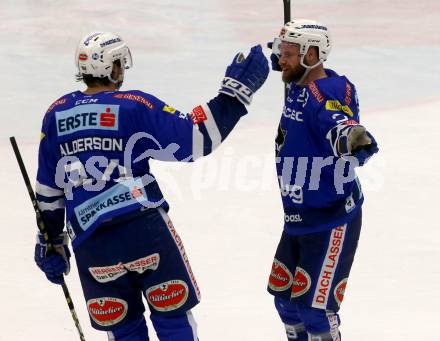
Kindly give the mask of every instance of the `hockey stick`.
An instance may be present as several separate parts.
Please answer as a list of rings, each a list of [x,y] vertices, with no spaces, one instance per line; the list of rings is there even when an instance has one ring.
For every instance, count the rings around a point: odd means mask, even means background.
[[[284,8],[284,24],[285,24],[291,20],[291,9],[290,0],[283,0]]]
[[[47,244],[47,252],[54,252],[54,248],[52,243],[49,238],[48,232],[43,220],[42,215],[40,210],[32,187],[21,155],[18,146],[16,142],[15,137],[10,137],[10,141],[20,169],[31,200],[33,205],[34,210],[36,214],[38,229],[42,234]],[[86,341],[76,313],[75,308],[66,284],[63,279],[62,287],[65,298],[73,319],[81,341]]]
[[[285,24],[291,20],[291,9],[290,0],[283,0],[284,14],[284,24]],[[287,98],[288,90],[287,84],[285,82],[284,87],[284,96],[285,100]]]

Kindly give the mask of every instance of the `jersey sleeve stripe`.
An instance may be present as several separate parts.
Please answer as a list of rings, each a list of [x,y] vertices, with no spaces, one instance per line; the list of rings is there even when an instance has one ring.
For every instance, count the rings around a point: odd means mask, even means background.
[[[204,139],[203,134],[199,131],[198,126],[199,125],[194,125],[193,128],[193,134],[192,138],[193,142],[192,155],[192,160],[194,161],[199,158],[203,156],[204,146]]]
[[[64,200],[65,199],[60,199],[50,203],[39,201],[38,200],[38,205],[41,211],[53,211],[58,209],[62,209],[65,207]]]
[[[221,143],[222,139],[222,137],[214,118],[214,117],[208,105],[204,104],[202,107],[206,114],[207,118],[203,123],[205,126],[208,132],[208,134],[212,142],[212,150],[216,149]]]
[[[40,183],[41,182],[36,181],[36,184],[35,189],[36,193],[46,197],[63,196],[64,194],[64,192],[58,189],[56,189]]]
[[[338,145],[341,138],[347,138],[347,134],[349,130],[350,127],[347,126],[343,124],[339,124],[328,131],[326,137],[329,141],[335,157],[337,157],[345,155],[347,153],[341,153],[338,148]]]

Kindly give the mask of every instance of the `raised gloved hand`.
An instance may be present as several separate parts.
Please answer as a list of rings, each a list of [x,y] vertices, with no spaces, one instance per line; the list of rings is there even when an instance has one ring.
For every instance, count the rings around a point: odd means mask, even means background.
[[[258,45],[251,48],[250,52],[246,58],[244,56],[241,52],[235,56],[232,63],[227,67],[224,79],[223,80],[219,92],[236,98],[246,105],[250,104],[254,93],[262,86],[268,76],[269,70],[268,62],[262,51],[261,45]]]
[[[339,153],[343,156],[352,156],[356,158],[359,162],[359,166],[363,166],[373,154],[377,153],[379,149],[376,141],[372,135],[361,125],[346,126],[341,132],[338,144]]]
[[[282,71],[282,69],[280,65],[279,64],[280,53],[279,48],[278,46],[280,42],[279,38],[275,38],[274,42],[269,42],[267,43],[267,47],[272,50],[270,57],[271,61],[271,66],[272,70],[277,71]],[[274,46],[275,43],[275,48]]]
[[[64,282],[63,273],[67,275],[70,270],[70,263],[69,259],[71,255],[68,246],[68,236],[66,232],[63,232],[56,238],[52,242],[54,249],[48,252],[47,244],[41,232],[37,234],[37,241],[35,247],[35,252],[34,259],[37,265],[45,274],[49,281],[56,284],[61,284]]]

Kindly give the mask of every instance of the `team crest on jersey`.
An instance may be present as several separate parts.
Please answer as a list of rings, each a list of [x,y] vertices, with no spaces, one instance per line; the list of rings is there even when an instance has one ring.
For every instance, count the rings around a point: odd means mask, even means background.
[[[91,317],[98,325],[103,326],[109,326],[114,325],[123,320],[127,313],[128,307],[127,302],[121,299],[109,297],[102,297],[88,300],[87,305],[88,311]]]
[[[146,291],[146,296],[147,300],[152,307],[157,311],[166,312],[175,310],[179,308],[187,301],[189,293],[188,286],[184,281],[180,280],[171,280],[149,288]]]
[[[297,102],[301,104],[303,108],[307,105],[309,97],[309,91],[308,93],[307,88],[303,88],[300,94],[297,99]]]
[[[307,292],[310,288],[311,284],[311,279],[309,274],[303,269],[299,267],[297,267],[295,273],[295,277],[294,275],[292,290],[291,297],[294,298],[301,296]]]
[[[61,136],[85,130],[95,129],[102,130],[118,130],[119,126],[119,105],[88,104],[84,105],[80,105],[64,111],[55,112],[58,137]]]
[[[276,155],[278,156],[281,150],[284,145],[287,133],[287,131],[281,127],[281,122],[278,127],[277,137],[276,137],[275,141],[276,151]]]
[[[282,263],[276,259],[274,259],[268,285],[271,290],[279,292],[279,291],[283,291],[291,287],[293,281],[293,277],[291,273],[287,267]]]

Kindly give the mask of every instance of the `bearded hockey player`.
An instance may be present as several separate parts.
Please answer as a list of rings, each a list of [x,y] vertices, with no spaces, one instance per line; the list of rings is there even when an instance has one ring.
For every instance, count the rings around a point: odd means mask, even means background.
[[[338,311],[342,301],[357,245],[361,228],[361,208],[364,198],[354,168],[362,165],[378,150],[376,141],[360,122],[358,101],[355,86],[346,78],[323,66],[330,53],[332,41],[327,27],[313,20],[294,20],[287,23],[272,44],[272,70],[281,71],[283,81],[288,83],[288,91],[276,139],[276,165],[284,212],[284,230],[276,252],[267,290],[275,297],[275,305],[287,332],[288,340],[305,341],[335,341],[340,339]]]
[[[96,32],[81,39],[76,54],[78,78],[86,84],[87,89],[66,94],[54,102],[45,114],[42,127],[36,188],[37,200],[57,253],[46,254],[47,247],[42,236],[38,234],[34,260],[51,282],[60,284],[63,280],[62,274],[69,271],[68,235],[71,241],[92,327],[108,332],[108,340],[127,341],[149,340],[144,314],[143,295],[148,303],[152,323],[160,340],[175,341],[198,340],[196,326],[190,310],[200,301],[200,292],[183,245],[167,213],[169,208],[149,167],[149,159],[168,161],[193,161],[210,153],[224,141],[241,117],[247,113],[245,105],[249,105],[253,94],[262,86],[269,72],[269,66],[260,46],[253,47],[247,57],[239,53],[228,67],[218,95],[208,102],[198,105],[188,113],[175,109],[153,95],[137,90],[120,91],[126,69],[132,68],[132,60],[130,51],[123,39],[116,34]]]

